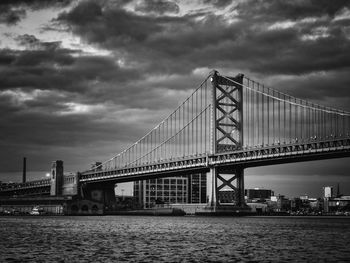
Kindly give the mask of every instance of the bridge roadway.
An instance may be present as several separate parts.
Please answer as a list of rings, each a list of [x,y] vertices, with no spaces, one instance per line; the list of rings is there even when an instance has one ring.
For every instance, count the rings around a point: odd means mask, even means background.
[[[173,160],[161,161],[140,166],[134,166],[122,168],[105,167],[104,169],[96,170],[91,170],[80,174],[79,182],[84,183],[90,183],[106,181],[112,181],[115,183],[129,182],[137,180],[144,180],[153,178],[168,177],[204,172],[208,172],[211,167],[218,167],[221,169],[229,171],[235,166],[242,166],[245,168],[269,165],[307,161],[337,158],[350,157],[350,137],[344,138],[336,138],[320,141],[314,141],[285,144],[278,144],[251,148],[247,148],[237,151],[221,153],[212,155],[204,154]]]
[[[28,195],[48,195],[50,194],[50,190],[51,184],[50,179],[41,179],[43,180],[28,181],[30,182],[20,183],[12,183],[4,185],[1,185],[0,190],[0,196],[5,194],[5,196],[9,193],[16,193],[20,194],[24,192]]]
[[[121,169],[114,169],[110,166],[103,170],[97,170],[85,172],[79,175],[79,183],[90,183],[107,182],[116,183],[129,182],[137,180],[144,180],[153,178],[168,177],[204,172],[208,172],[211,167],[218,167],[224,171],[229,172],[235,166],[242,166],[245,168],[269,165],[307,161],[346,157],[350,157],[350,137],[347,138],[308,142],[303,143],[283,144],[271,145],[263,147],[246,148],[238,151],[222,153],[213,155],[203,154],[180,159],[164,161],[140,166],[125,167]],[[0,186],[0,195],[7,195],[11,193],[19,193],[24,192],[28,195],[46,195],[50,194],[50,179],[39,180],[22,183],[14,183]]]

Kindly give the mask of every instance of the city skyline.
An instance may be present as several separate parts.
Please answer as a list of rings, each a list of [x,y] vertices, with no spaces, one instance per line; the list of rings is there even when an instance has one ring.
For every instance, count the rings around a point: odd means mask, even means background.
[[[298,97],[325,105],[350,111],[349,73],[350,19],[349,3],[345,1],[320,2],[306,1],[302,3],[267,1],[264,5],[248,1],[60,1],[27,1],[3,2],[0,14],[0,119],[0,144],[2,149],[0,157],[0,180],[4,181],[8,172],[21,171],[22,157],[28,157],[28,169],[32,171],[47,171],[54,160],[63,159],[67,171],[80,171],[90,168],[90,163],[107,160],[137,140],[156,125],[163,118],[175,109],[208,74],[214,68],[227,75],[235,75],[240,72],[269,86]],[[297,192],[302,188],[314,192],[319,191],[319,181],[339,183],[344,193],[350,193],[349,158],[248,169],[246,184],[271,182],[269,189],[288,189],[292,192]],[[294,176],[299,179],[293,183],[286,179]]]

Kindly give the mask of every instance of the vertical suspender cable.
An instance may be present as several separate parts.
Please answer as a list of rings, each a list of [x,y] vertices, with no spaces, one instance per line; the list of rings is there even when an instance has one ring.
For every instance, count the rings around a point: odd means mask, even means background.
[[[193,120],[191,123],[191,155],[193,155],[194,149],[193,138],[194,140],[193,125]],[[193,112],[194,108],[193,110],[194,106],[193,101],[193,95],[191,98],[191,119],[192,121],[194,116]]]
[[[272,126],[273,131],[272,134],[273,140],[273,144],[274,144],[276,140],[275,135],[275,101],[276,100],[272,99],[273,105],[272,114],[273,114],[272,118],[273,122],[273,128]],[[275,90],[271,90],[274,92],[272,92],[272,96],[275,97]]]
[[[253,146],[254,144],[252,138],[253,137],[252,134],[253,123],[252,120],[253,120],[252,115],[252,109],[253,105],[252,98],[253,93],[251,89],[247,89],[249,90],[249,123],[248,121],[249,129],[249,137],[248,135],[249,141],[249,146]],[[250,87],[250,81],[248,78],[248,87]]]
[[[291,144],[292,140],[292,105],[293,104],[289,103],[289,136],[290,141],[289,141]],[[289,102],[293,101],[292,100],[292,99],[289,95]]]
[[[264,96],[262,93],[262,145],[264,146],[264,124],[265,126],[264,119],[265,112],[264,109]],[[264,86],[262,86],[262,91],[264,94]]]
[[[298,115],[297,104],[296,103],[297,101],[295,97],[295,139],[297,139],[298,138],[297,133],[297,118],[298,120],[297,116],[298,118],[297,113]]]
[[[283,135],[284,139],[284,143],[286,143],[286,96],[284,93],[283,98],[283,102],[284,106],[283,104],[284,121],[284,137]]]
[[[195,132],[196,136],[195,134],[196,138],[196,154],[197,156],[199,152],[198,151],[199,142],[198,129],[198,118],[196,118],[196,130]],[[198,116],[198,91],[196,93],[196,105],[195,103],[196,109],[196,116]]]
[[[267,144],[270,145],[270,98],[268,95],[267,100]],[[267,94],[270,95],[270,90],[271,89],[267,88]]]
[[[203,141],[204,149],[203,153],[206,153],[207,151],[207,141],[206,137],[207,121],[207,111],[206,109],[203,113]],[[203,91],[203,99],[204,107],[206,108],[208,106],[206,100],[206,86],[205,84]]]
[[[260,102],[259,101],[260,93],[257,92],[257,130],[258,134],[257,138],[259,147],[261,143],[260,142],[260,125],[259,118],[260,120],[259,107],[260,105],[259,104]],[[259,87],[254,81],[254,85],[257,86],[257,91],[259,91]]]
[[[203,142],[202,140],[203,128],[202,122],[203,112],[200,117],[200,153],[203,153]],[[202,87],[201,85],[200,102],[200,111],[204,110],[203,109],[203,98]]]
[[[302,141],[303,137],[303,116],[304,118],[303,114],[304,116],[303,112],[304,108],[301,106],[300,108],[300,137]],[[302,103],[302,100],[300,100],[300,104],[302,105],[303,101]]]
[[[279,99],[278,102],[278,135],[279,133],[278,137],[279,135],[278,143],[280,143],[281,139],[281,111],[280,106],[281,108],[280,101]],[[280,94],[278,91],[278,97],[280,100]]]

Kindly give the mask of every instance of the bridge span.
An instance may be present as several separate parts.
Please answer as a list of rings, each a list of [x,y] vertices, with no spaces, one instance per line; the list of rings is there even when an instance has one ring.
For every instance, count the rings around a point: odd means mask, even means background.
[[[199,173],[207,173],[207,181],[208,207],[218,208],[217,193],[223,186],[227,186],[236,192],[236,205],[244,207],[244,168],[334,158],[350,157],[350,113],[346,111],[324,106],[289,95],[263,85],[239,74],[234,77],[223,76],[214,70],[177,109],[131,146],[108,160],[85,171],[77,174],[75,194],[84,194],[84,188],[93,191],[116,183]],[[52,173],[50,183],[50,195],[58,195],[65,194],[56,187],[55,175]],[[1,189],[0,194],[10,193],[10,189]],[[29,185],[17,185],[17,192]],[[46,189],[48,182],[43,181],[40,187]],[[228,180],[223,175],[232,174]]]
[[[137,180],[144,180],[153,178],[166,177],[191,174],[201,172],[207,172],[213,167],[221,167],[227,170],[236,166],[242,166],[246,168],[269,165],[308,161],[346,157],[350,157],[350,138],[344,139],[324,141],[301,144],[291,144],[271,146],[259,148],[245,149],[237,151],[224,153],[213,155],[208,155],[196,156],[189,158],[180,158],[176,160],[169,160],[152,164],[145,164],[141,166],[127,167],[120,169],[108,169],[104,170],[97,168],[80,175],[79,182],[110,181],[115,181],[116,183],[129,182]]]

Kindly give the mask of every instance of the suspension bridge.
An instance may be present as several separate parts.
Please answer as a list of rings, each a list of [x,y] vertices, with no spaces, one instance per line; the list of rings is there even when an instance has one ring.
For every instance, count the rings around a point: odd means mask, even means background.
[[[217,206],[217,192],[225,186],[234,190],[236,194],[236,204],[241,207],[244,203],[244,169],[250,167],[305,161],[346,157],[350,156],[350,112],[317,104],[313,102],[300,99],[263,85],[240,74],[234,77],[221,76],[217,71],[213,71],[193,92],[182,104],[145,135],[129,147],[108,160],[78,174],[79,184],[114,183],[190,174],[207,172],[207,192],[210,206]]]
[[[162,176],[171,176],[179,174],[189,174],[197,172],[208,172],[209,189],[208,190],[210,203],[215,206],[217,191],[226,186],[235,190],[237,194],[237,201],[240,206],[244,201],[244,168],[257,166],[349,156],[350,150],[350,139],[349,135],[350,121],[350,113],[345,111],[324,106],[297,98],[267,87],[240,74],[235,77],[222,76],[214,70],[177,109],[144,136],[128,148],[105,162],[81,174],[80,182],[91,182],[103,180],[133,181]],[[228,179],[222,174],[233,174]],[[238,181],[233,185],[233,180]]]

